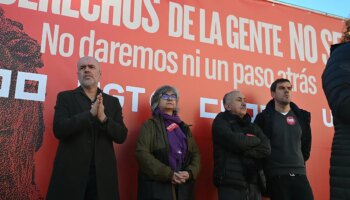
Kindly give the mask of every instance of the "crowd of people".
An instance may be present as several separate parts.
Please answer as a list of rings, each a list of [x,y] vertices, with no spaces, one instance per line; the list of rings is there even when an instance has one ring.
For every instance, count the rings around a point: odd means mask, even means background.
[[[271,99],[264,110],[258,114],[253,122],[247,111],[245,94],[238,90],[230,91],[223,96],[224,111],[217,114],[212,124],[213,159],[214,163],[213,183],[217,188],[218,200],[261,200],[263,195],[273,200],[314,200],[313,193],[306,172],[306,162],[310,156],[312,136],[311,131],[311,113],[292,103],[292,83],[287,79],[281,78],[274,81],[270,87]],[[59,142],[48,192],[46,198],[50,200],[96,200],[119,199],[117,168],[113,143],[121,144],[126,140],[128,130],[123,121],[122,109],[118,99],[104,93],[98,87],[102,72],[99,61],[92,57],[82,57],[77,64],[77,70],[80,86],[74,90],[59,92],[56,103],[53,127],[55,136]],[[152,116],[142,124],[137,140],[135,154],[139,166],[138,183],[138,200],[195,200],[194,185],[201,168],[201,155],[190,129],[190,125],[181,120],[178,110],[179,92],[174,86],[165,85],[156,89],[151,98],[150,107]],[[331,199],[350,199],[350,177],[349,173],[350,163],[348,156],[350,152],[350,63],[350,21],[348,19],[342,42],[332,46],[330,57],[322,77],[324,90],[334,117],[335,133],[332,148],[331,167],[330,171]]]

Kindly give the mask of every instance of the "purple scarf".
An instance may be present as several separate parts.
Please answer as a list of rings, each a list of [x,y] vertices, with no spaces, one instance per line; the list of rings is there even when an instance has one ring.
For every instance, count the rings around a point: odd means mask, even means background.
[[[187,154],[187,139],[185,135],[179,126],[180,123],[182,122],[180,118],[176,115],[169,115],[161,111],[160,111],[158,107],[155,111],[155,115],[159,115],[164,119],[169,145],[169,165],[173,171],[180,171],[184,162],[186,154]]]

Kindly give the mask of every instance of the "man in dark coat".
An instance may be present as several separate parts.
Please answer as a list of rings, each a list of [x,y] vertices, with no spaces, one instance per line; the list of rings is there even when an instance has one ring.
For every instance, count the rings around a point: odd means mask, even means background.
[[[255,121],[262,129],[264,133],[270,139],[271,147],[271,155],[264,160],[264,168],[267,178],[269,192],[272,200],[313,200],[313,193],[306,175],[306,168],[305,163],[308,159],[310,155],[311,143],[311,130],[310,123],[311,117],[310,113],[297,107],[291,100],[292,94],[292,85],[288,79],[281,78],[274,81],[270,88],[272,99],[266,106],[262,113],[257,114]]]
[[[102,92],[98,87],[101,74],[100,64],[93,57],[82,57],[78,63],[78,76],[81,86],[74,90],[62,92],[58,94],[56,103],[53,127],[55,136],[59,140],[59,144],[56,155],[52,176],[47,195],[47,200],[115,200],[119,199],[116,161],[114,152],[113,141],[120,144],[125,141],[127,134],[127,129],[123,121],[122,114],[122,110],[118,99]]]
[[[350,20],[347,20],[346,25],[347,25],[347,29],[344,35],[343,43],[332,45],[331,50],[331,54],[322,76],[323,89],[327,98],[330,107],[332,111],[334,128],[335,128],[335,132],[333,140],[331,152],[330,175],[330,200],[345,200],[350,199],[350,173],[349,175],[350,167],[350,160],[348,156],[350,153]]]
[[[234,199],[249,200],[261,200],[260,188],[258,186],[258,176],[259,168],[261,168],[260,160],[270,154],[271,147],[269,141],[260,128],[251,122],[251,118],[247,112],[245,97],[240,91],[235,90],[226,94],[223,99],[223,103],[225,108],[225,112],[222,112],[217,115],[213,122],[212,129],[212,134],[214,150],[214,183],[218,190],[218,196],[219,200],[230,200]]]

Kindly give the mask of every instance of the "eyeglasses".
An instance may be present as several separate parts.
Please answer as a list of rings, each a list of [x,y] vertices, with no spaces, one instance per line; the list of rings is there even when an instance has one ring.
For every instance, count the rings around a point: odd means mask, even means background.
[[[161,97],[163,100],[176,100],[177,99],[177,95],[175,94],[170,94],[172,95],[166,94],[162,94]]]

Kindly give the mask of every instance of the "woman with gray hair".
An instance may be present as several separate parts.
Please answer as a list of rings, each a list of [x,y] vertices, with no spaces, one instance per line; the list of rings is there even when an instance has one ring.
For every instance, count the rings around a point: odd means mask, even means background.
[[[179,95],[177,89],[171,86],[165,85],[156,90],[151,99],[151,105],[152,117],[143,124],[137,140],[136,153],[136,157],[140,168],[138,180],[138,200],[145,200],[157,199],[161,200],[190,200],[194,199],[194,182],[200,170],[200,154],[198,148],[189,128],[189,125],[185,124],[178,116],[178,106]]]

